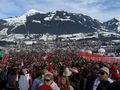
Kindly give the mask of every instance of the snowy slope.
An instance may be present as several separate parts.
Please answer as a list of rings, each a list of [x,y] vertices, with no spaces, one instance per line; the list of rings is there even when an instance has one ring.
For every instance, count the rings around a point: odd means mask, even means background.
[[[103,23],[106,27],[108,29],[112,31],[114,31],[120,33],[120,17],[116,17],[108,21]]]
[[[29,10],[26,14],[25,12],[25,16],[30,16],[34,15],[38,13],[40,13],[40,11],[33,9]]]
[[[8,28],[5,28],[0,31],[0,35],[7,35]]]
[[[38,11],[33,9],[30,10],[23,15],[21,16],[8,18],[3,20],[7,21],[8,22],[4,24],[6,25],[9,25],[18,26],[22,25],[26,23],[26,17],[34,15],[41,12]],[[40,22],[39,21],[39,23],[40,23]]]
[[[24,35],[22,34],[10,34],[8,35],[4,38],[0,40],[3,41],[15,41],[19,39],[19,40],[22,39],[20,40],[25,39]]]
[[[6,21],[8,22],[4,24],[6,25],[19,26],[25,24],[26,22],[26,16],[24,15],[20,16],[17,17],[4,19]]]
[[[120,17],[116,17],[116,18],[119,22],[115,23],[118,25],[117,30],[119,32],[120,32]]]

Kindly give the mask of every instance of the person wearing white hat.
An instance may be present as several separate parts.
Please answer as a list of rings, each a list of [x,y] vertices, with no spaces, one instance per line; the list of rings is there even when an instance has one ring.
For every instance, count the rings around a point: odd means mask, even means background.
[[[73,73],[68,69],[70,68],[65,68],[64,73],[63,71],[63,76],[69,76]]]
[[[102,67],[100,70],[100,71],[97,78],[96,79],[93,85],[93,90],[97,90],[98,85],[102,82],[100,81],[107,81],[111,83],[113,82],[113,80],[109,78],[109,74],[110,74],[109,68],[106,67]]]

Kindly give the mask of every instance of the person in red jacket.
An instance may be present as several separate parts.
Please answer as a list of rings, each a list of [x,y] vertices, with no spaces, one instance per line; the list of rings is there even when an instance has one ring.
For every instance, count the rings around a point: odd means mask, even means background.
[[[53,74],[49,73],[45,75],[44,78],[44,82],[40,84],[40,85],[37,90],[60,90],[60,89],[54,81],[54,79]]]
[[[36,89],[38,90],[54,90],[49,86],[51,85],[44,84],[42,85],[41,86]]]
[[[118,71],[118,67],[114,65],[111,67],[111,78],[114,80],[120,80],[120,75]]]
[[[53,90],[50,85],[51,85],[51,81],[52,81],[50,77],[50,74],[46,74],[44,78],[44,82],[41,84],[40,85],[36,90]]]

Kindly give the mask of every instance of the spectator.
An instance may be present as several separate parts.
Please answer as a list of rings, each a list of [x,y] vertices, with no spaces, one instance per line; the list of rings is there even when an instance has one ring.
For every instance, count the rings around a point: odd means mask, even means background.
[[[6,77],[5,72],[2,65],[0,63],[0,90],[4,89],[5,87],[6,81]]]
[[[20,75],[21,76],[18,76],[17,80],[19,85],[19,89],[22,90],[28,90],[29,89],[29,85],[30,81],[29,83],[30,79],[30,76],[26,69],[27,68],[22,68]]]
[[[42,73],[39,71],[36,76],[36,77],[33,82],[32,86],[32,90],[36,90],[43,81],[42,78]]]
[[[96,79],[93,86],[93,90],[96,90],[101,81],[103,80],[107,81],[111,83],[113,82],[113,80],[109,78],[110,71],[109,70],[107,67],[102,67],[100,70],[99,74],[97,75],[99,75]]]
[[[54,81],[54,78],[52,74],[48,73],[49,74],[45,74],[44,78],[44,82],[39,86],[37,90],[41,90],[41,87],[46,86],[47,84],[47,89],[57,90],[61,90],[60,89]],[[48,88],[49,85],[51,87]],[[45,88],[44,90],[46,90]]]
[[[7,75],[7,82],[6,86],[7,90],[15,90],[16,86],[16,70],[15,69],[11,67],[12,68],[9,68]]]
[[[113,81],[115,82],[111,83],[109,88],[107,89],[110,90],[120,90],[120,81]]]
[[[96,90],[108,90],[109,86],[110,86],[110,82],[105,80],[101,81]]]
[[[70,85],[69,78],[67,76],[63,76],[61,77],[60,90],[74,90],[74,88]]]
[[[51,85],[44,84],[42,85],[35,90],[54,90],[49,86]]]
[[[114,80],[120,80],[120,77],[119,72],[117,68],[117,65],[116,67],[115,65],[111,67],[111,78]]]

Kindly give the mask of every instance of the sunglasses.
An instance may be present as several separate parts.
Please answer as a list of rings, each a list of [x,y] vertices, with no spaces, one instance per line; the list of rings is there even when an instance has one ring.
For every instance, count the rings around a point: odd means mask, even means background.
[[[100,75],[104,75],[106,73],[104,71],[100,71],[99,73]]]
[[[51,80],[49,79],[45,79],[43,80],[49,82]]]

